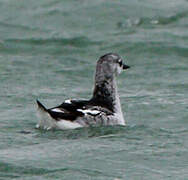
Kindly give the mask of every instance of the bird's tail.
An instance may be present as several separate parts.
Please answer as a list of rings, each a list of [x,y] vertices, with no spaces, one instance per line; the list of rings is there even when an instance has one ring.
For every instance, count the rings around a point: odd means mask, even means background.
[[[50,129],[54,127],[55,127],[55,122],[52,118],[48,112],[48,109],[38,100],[36,100],[38,107],[38,109],[37,114],[39,118],[39,122],[38,123],[36,126],[36,128],[40,128],[49,130]]]
[[[42,111],[48,112],[47,111],[47,110],[45,106],[38,100],[36,100],[37,104],[38,104],[38,108]]]

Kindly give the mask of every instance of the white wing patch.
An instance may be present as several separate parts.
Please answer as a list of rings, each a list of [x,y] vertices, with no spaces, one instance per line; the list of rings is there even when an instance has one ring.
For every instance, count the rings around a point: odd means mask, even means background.
[[[96,110],[90,110],[86,109],[86,110],[81,109],[77,109],[77,111],[84,113],[85,115],[88,114],[93,115],[97,115],[101,113],[100,111]]]
[[[55,109],[51,109],[51,111],[56,112],[64,113],[64,111],[58,108],[53,108]]]
[[[71,100],[69,99],[68,99],[64,101],[65,103],[70,104],[71,104]]]

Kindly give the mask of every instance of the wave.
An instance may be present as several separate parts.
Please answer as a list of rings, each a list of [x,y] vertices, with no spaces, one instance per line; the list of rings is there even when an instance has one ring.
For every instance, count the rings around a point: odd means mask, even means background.
[[[67,46],[65,45],[69,45],[77,47],[83,47],[87,45],[95,45],[99,43],[99,42],[95,41],[97,42],[92,41],[85,37],[75,37],[73,38],[54,38],[38,39],[33,38],[27,39],[8,39],[4,40],[5,44],[6,42],[17,43],[23,44],[40,45],[38,46],[43,45],[49,45],[53,44]]]
[[[28,31],[28,30],[31,31],[29,30],[36,31],[42,31],[38,28],[32,27],[20,24],[12,24],[5,22],[0,22],[0,27],[3,28],[8,28],[12,29],[13,28],[14,29]]]
[[[30,53],[32,54],[33,52],[43,54],[58,54],[64,52],[64,53],[68,52],[69,53],[74,51],[74,48],[76,52],[78,52],[80,48],[81,49],[100,45],[102,43],[98,41],[93,41],[83,36],[83,37],[63,38],[41,38],[15,39],[14,38],[2,40],[0,42],[1,53],[15,54],[16,53]]]
[[[19,178],[25,176],[29,177],[29,176],[33,177],[33,176],[37,177],[38,176],[43,176],[51,174],[52,177],[55,172],[55,174],[60,173],[65,175],[66,173],[71,174],[69,173],[75,174],[79,174],[93,176],[97,176],[112,177],[116,178],[117,176],[114,175],[110,173],[111,174],[101,171],[103,170],[98,169],[94,169],[85,167],[86,168],[80,167],[68,166],[64,168],[57,167],[55,168],[48,167],[46,168],[35,167],[31,165],[24,166],[20,164],[1,162],[0,163],[0,169],[1,175],[0,173],[0,178]]]
[[[117,25],[117,27],[122,28],[134,27],[139,26],[137,27],[142,26],[153,27],[153,25],[168,25],[174,23],[175,23],[183,18],[184,18],[188,17],[188,11],[184,11],[168,17],[164,17],[160,16],[156,17],[149,18],[151,17],[142,17],[128,18],[127,20],[118,22]]]
[[[134,42],[128,41],[118,42],[112,45],[108,46],[107,46],[103,49],[110,49],[108,48],[115,49],[116,49],[123,54],[125,51],[131,53],[152,53],[156,54],[167,55],[169,56],[169,53],[179,55],[177,56],[187,57],[188,55],[187,46],[183,44],[180,45],[173,42],[173,44],[169,42],[165,42],[164,39],[145,41],[141,39],[141,40],[136,41]]]
[[[157,128],[144,125],[136,125],[134,126],[115,126],[95,127],[83,128],[72,130],[63,130],[65,131],[57,130],[46,131],[44,130],[37,130],[37,134],[35,136],[36,138],[59,139],[73,139],[94,138],[119,138],[123,137],[129,139],[133,138],[131,139],[139,140],[140,138],[144,138],[145,136],[156,137],[156,136],[169,138],[170,137],[176,134],[179,134],[187,132],[186,129],[184,129],[177,131],[173,131],[163,128]]]

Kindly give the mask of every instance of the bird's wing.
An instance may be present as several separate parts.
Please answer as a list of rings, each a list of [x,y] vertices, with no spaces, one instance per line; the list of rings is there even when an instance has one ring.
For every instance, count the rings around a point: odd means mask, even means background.
[[[88,103],[88,101],[84,100],[65,100],[62,104],[56,107],[55,107],[48,109],[48,113],[52,116],[52,118],[56,119],[57,121],[62,119],[67,120],[73,121],[77,119],[79,117],[81,117],[85,115],[85,114],[86,113],[81,111],[84,110]]]
[[[98,106],[93,104],[89,101],[85,100],[65,100],[61,105],[50,109],[48,109],[48,112],[52,117],[53,118],[58,121],[63,119],[64,120],[74,121],[75,120],[79,117],[83,117],[88,115],[92,116],[96,116],[100,114],[100,113],[104,113],[107,115],[111,114],[111,112],[107,109],[103,107]]]

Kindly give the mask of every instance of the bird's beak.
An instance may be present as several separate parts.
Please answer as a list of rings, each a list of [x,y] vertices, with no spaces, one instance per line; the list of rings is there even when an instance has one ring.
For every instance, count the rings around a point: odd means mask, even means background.
[[[130,66],[123,64],[123,70],[131,68],[130,67]]]

